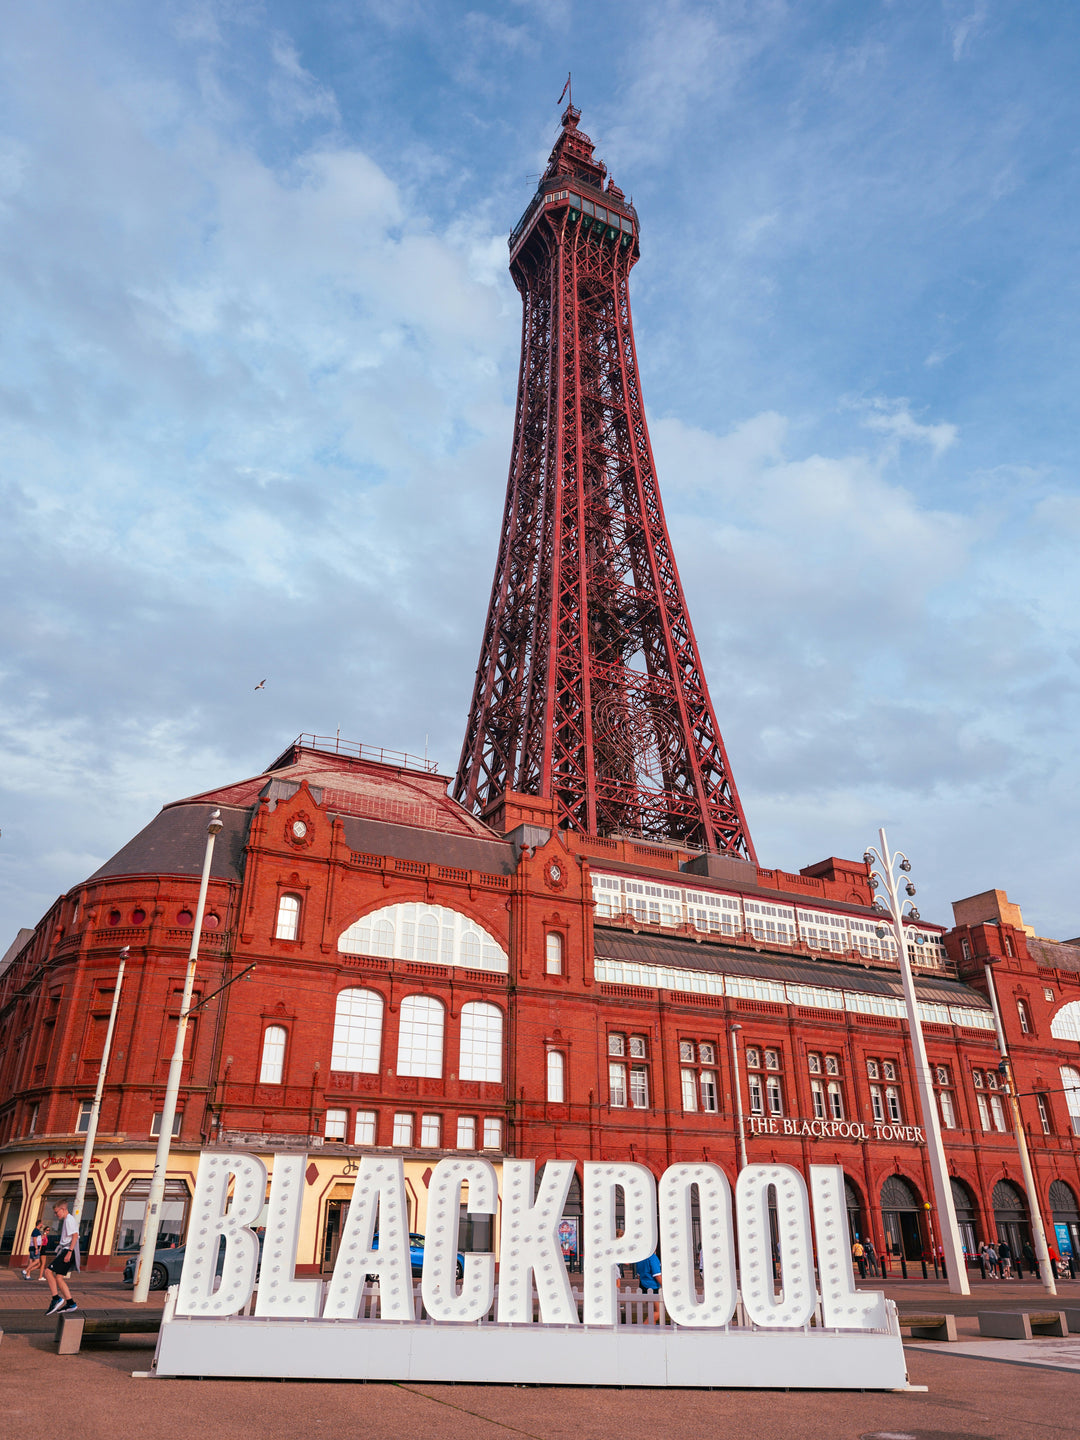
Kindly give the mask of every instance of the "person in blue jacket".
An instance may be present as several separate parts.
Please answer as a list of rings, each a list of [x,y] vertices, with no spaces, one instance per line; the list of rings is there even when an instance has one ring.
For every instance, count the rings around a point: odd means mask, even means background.
[[[635,1269],[641,1290],[647,1294],[659,1294],[661,1282],[661,1264],[658,1256],[655,1251],[650,1257],[635,1263]],[[656,1306],[655,1323],[661,1324],[660,1307]]]

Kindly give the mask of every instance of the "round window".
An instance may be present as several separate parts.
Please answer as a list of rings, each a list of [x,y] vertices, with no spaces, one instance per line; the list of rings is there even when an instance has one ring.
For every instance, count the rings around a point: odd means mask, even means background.
[[[111,926],[118,926],[121,922],[121,911],[114,909],[109,912],[108,919],[108,924]]]
[[[205,929],[213,930],[220,927],[220,917],[215,913],[211,912],[207,912],[204,916],[203,924]]]
[[[185,908],[180,911],[177,916],[177,923],[181,926],[191,926],[193,922],[193,913],[189,910]]]
[[[131,921],[133,925],[140,925],[146,921],[146,911],[141,908],[137,908],[132,912]]]

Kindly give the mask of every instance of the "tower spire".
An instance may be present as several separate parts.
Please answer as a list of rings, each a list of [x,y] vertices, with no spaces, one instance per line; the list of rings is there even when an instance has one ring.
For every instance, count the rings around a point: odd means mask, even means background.
[[[628,289],[629,272],[639,256],[638,216],[595,155],[592,141],[578,127],[581,113],[570,103],[536,194],[510,236],[510,269],[523,301],[522,349],[512,458],[491,601],[454,792],[462,803],[483,810],[508,789],[555,800],[559,825],[592,834],[633,834],[756,858],[709,695],[665,522],[639,385]]]

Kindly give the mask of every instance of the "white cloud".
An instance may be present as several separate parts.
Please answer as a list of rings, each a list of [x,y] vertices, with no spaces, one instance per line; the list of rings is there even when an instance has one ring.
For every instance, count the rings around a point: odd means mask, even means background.
[[[861,401],[858,406],[868,411],[862,423],[868,428],[882,433],[896,442],[909,441],[929,445],[937,459],[956,442],[958,431],[954,424],[947,422],[925,424],[914,419],[907,399],[894,399],[878,396]]]

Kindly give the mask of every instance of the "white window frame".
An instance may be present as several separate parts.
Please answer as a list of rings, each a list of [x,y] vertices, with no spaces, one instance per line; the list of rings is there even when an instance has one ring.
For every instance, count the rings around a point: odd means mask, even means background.
[[[282,1085],[283,1079],[288,1033],[284,1026],[274,1024],[266,1027],[263,1034],[259,1081],[260,1085]]]
[[[562,935],[554,931],[548,931],[546,937],[546,974],[561,974],[563,970],[563,958],[564,948]]]
[[[456,1140],[456,1149],[461,1150],[467,1150],[471,1151],[477,1149],[477,1120],[475,1116],[469,1116],[459,1115],[457,1119]]]
[[[501,1150],[503,1146],[503,1123],[501,1117],[484,1117],[483,1126],[483,1149],[488,1150]]]
[[[279,898],[275,926],[275,939],[289,941],[294,941],[298,939],[302,900],[299,895],[290,892],[282,894]]]
[[[680,1070],[680,1077],[682,1101],[682,1108],[685,1113],[695,1113],[697,1109],[697,1075],[695,1069],[683,1067]]]
[[[359,1146],[374,1146],[376,1142],[377,1130],[377,1112],[368,1110],[360,1110],[355,1113],[353,1144]]]
[[[356,1073],[379,1073],[384,1005],[382,996],[374,990],[356,987],[348,987],[338,992],[336,999],[331,1064],[331,1070]]]
[[[708,1070],[702,1070],[700,1077],[701,1109],[703,1113],[715,1114],[719,1112],[719,1098],[718,1075],[716,1071]]]
[[[398,1076],[441,1078],[443,1071],[443,1051],[445,1027],[445,1005],[435,997],[423,993],[407,995],[401,1002],[399,1010],[399,1027],[396,1072]]]
[[[503,1013],[499,1007],[488,1002],[468,1002],[461,1009],[459,1029],[459,1079],[474,1080],[501,1085],[503,1078]]]
[[[393,1118],[393,1132],[392,1145],[397,1148],[413,1148],[415,1117],[411,1112],[395,1112]]]
[[[883,1094],[880,1085],[870,1085],[870,1092],[872,1115],[875,1123],[882,1124],[885,1120],[885,1112]]]
[[[341,1108],[331,1108],[326,1110],[324,1117],[324,1139],[345,1143],[348,1130],[349,1110]]]
[[[562,1051],[555,1049],[549,1049],[546,1058],[546,1093],[548,1103],[559,1104],[565,1103],[565,1056]]]
[[[630,1107],[636,1109],[649,1109],[649,1077],[647,1065],[630,1065]]]
[[[420,1139],[419,1143],[421,1148],[439,1148],[441,1143],[441,1115],[436,1113],[421,1114],[420,1133]]]
[[[609,1103],[612,1108],[623,1109],[628,1107],[627,1075],[625,1062],[609,1062],[608,1068],[609,1094]]]

